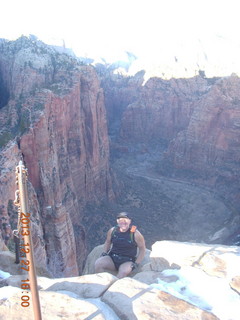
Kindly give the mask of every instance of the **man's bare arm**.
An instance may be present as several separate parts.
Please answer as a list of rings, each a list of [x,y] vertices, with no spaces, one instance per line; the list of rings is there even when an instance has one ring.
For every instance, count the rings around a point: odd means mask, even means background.
[[[135,240],[137,244],[139,251],[137,258],[135,262],[138,264],[141,263],[144,258],[146,250],[145,242],[144,238],[141,233],[137,230],[136,229],[135,236]]]
[[[108,231],[106,240],[104,244],[103,251],[106,253],[110,250],[111,246],[111,238],[112,232],[114,228],[114,227],[112,228]]]

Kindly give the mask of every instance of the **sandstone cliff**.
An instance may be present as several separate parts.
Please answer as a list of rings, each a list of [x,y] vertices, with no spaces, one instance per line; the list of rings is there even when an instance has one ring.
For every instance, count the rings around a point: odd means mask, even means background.
[[[231,204],[238,210],[240,203],[240,197],[238,183],[240,176],[239,170],[240,150],[240,86],[240,79],[234,75],[230,77],[218,80],[199,101],[196,102],[188,126],[183,130],[176,137],[170,144],[166,156],[166,161],[171,161],[175,168],[189,171],[196,175],[199,181],[224,192],[227,198],[231,200]]]
[[[141,89],[140,93],[137,98],[133,103],[129,104],[123,114],[121,122],[121,129],[120,136],[124,139],[136,142],[145,142],[149,143],[152,140],[164,141],[169,142],[181,131],[187,127],[194,109],[194,103],[209,89],[207,80],[199,77],[188,79],[172,79],[168,81],[157,78],[150,78],[147,82]]]
[[[95,68],[81,64],[76,58],[59,52],[35,39],[22,37],[16,41],[0,41],[0,48],[0,204],[0,214],[2,219],[0,242],[2,238],[12,247],[6,227],[10,222],[11,230],[16,228],[17,213],[13,203],[15,191],[15,167],[20,159],[24,160],[29,172],[30,207],[33,214],[34,243],[37,259],[56,276],[75,275],[82,272],[88,250],[103,242],[108,228],[114,223],[114,214],[120,210],[129,210],[145,236],[148,247],[159,238],[213,243],[233,243],[231,236],[239,234],[240,210],[239,184],[239,90],[240,80],[235,75],[222,79],[206,79],[203,73],[189,79],[165,79],[153,78],[144,83],[144,70],[129,78],[99,64]],[[118,179],[113,183],[112,170]],[[104,224],[99,223],[104,217]]]
[[[54,275],[78,275],[82,269],[86,254],[85,231],[81,221],[83,208],[88,201],[97,202],[104,198],[109,199],[113,197],[109,167],[109,149],[103,91],[100,87],[96,73],[92,67],[82,66],[72,57],[57,53],[54,49],[43,44],[39,41],[34,41],[23,37],[14,42],[2,42],[0,49],[1,100],[0,106],[1,180],[1,215],[12,224],[12,228],[16,228],[16,210],[13,205],[15,190],[15,167],[20,159],[24,159],[29,175],[29,188],[33,191],[30,195],[30,207],[35,220],[36,236],[34,243],[37,254],[37,263],[41,263],[49,268]]]
[[[221,79],[217,78],[207,79],[201,72],[198,76],[188,79],[175,79],[165,80],[158,78],[151,78],[145,84],[132,77],[127,80],[134,84],[130,95],[128,91],[129,86],[119,88],[120,79],[114,80],[114,86],[105,88],[106,101],[110,107],[114,108],[114,100],[110,103],[111,97],[115,96],[119,98],[126,94],[130,99],[121,104],[121,110],[115,118],[120,124],[111,141],[112,158],[116,169],[120,172],[119,176],[123,177],[123,170],[129,177],[130,181],[134,179],[142,179],[141,184],[146,184],[145,193],[149,191],[149,181],[164,181],[162,177],[184,184],[185,181],[193,191],[196,186],[212,194],[212,203],[217,199],[226,207],[223,216],[225,222],[221,223],[222,227],[216,226],[210,238],[205,237],[204,241],[218,241],[222,243],[230,243],[239,233],[239,226],[240,218],[239,175],[240,143],[239,139],[240,133],[239,123],[240,105],[239,93],[240,79],[234,75]],[[178,202],[178,198],[172,198],[176,203],[168,213],[168,217],[174,217],[177,211],[181,210],[182,204]],[[135,196],[139,203],[138,211],[143,215],[142,208],[146,204],[136,191]],[[187,226],[187,220],[192,218],[188,216],[185,220],[186,228],[199,224],[197,217],[192,221],[192,225]],[[165,216],[161,212],[166,210],[165,205],[159,209],[159,219],[164,220]],[[154,211],[154,205],[149,209],[147,205],[143,210]],[[202,204],[198,204],[196,208],[190,208],[196,212]],[[156,192],[153,186],[152,201]],[[148,226],[154,233],[154,226]],[[162,197],[155,201],[161,202]],[[212,204],[208,204],[211,211]],[[134,206],[128,210],[135,210]],[[215,210],[216,217],[219,210]],[[171,237],[170,233],[164,236]],[[188,241],[194,239],[188,237]],[[207,217],[208,212],[204,209]],[[118,158],[122,158],[121,163]]]

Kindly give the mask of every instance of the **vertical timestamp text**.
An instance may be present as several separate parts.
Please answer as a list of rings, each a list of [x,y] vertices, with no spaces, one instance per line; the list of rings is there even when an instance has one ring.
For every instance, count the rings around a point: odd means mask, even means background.
[[[20,234],[21,238],[20,245],[20,268],[24,271],[28,272],[29,273],[31,267],[30,262],[31,261],[27,258],[30,253],[31,248],[30,247],[30,213],[23,213],[22,211],[20,218]],[[30,305],[30,282],[28,278],[26,277],[27,279],[21,281],[22,296],[21,297],[21,306],[24,307],[29,307]]]

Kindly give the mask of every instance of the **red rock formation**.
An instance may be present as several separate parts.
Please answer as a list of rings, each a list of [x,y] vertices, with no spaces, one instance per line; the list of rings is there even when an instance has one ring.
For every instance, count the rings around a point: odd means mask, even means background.
[[[235,185],[239,179],[239,112],[240,98],[239,94],[240,82],[239,78],[234,76],[222,79],[207,79],[199,76],[189,79],[172,79],[168,81],[156,78],[149,79],[145,85],[138,88],[139,96],[128,105],[123,111],[120,134],[122,141],[136,143],[148,143],[152,141],[163,141],[169,146],[165,155],[165,163],[172,164],[171,170],[182,169],[199,177],[199,182],[215,187],[217,183],[222,185],[224,181]],[[240,204],[240,196],[235,193],[236,201]],[[187,180],[192,177],[180,175]]]
[[[143,86],[143,73],[130,78],[117,75],[101,74],[102,89],[94,69],[86,66],[80,66],[74,58],[60,54],[37,41],[22,38],[15,42],[0,42],[0,145],[1,149],[0,162],[0,192],[1,214],[9,218],[12,225],[16,224],[16,210],[13,206],[15,187],[15,167],[22,156],[29,172],[30,206],[33,213],[34,243],[38,261],[49,267],[55,276],[62,275],[75,275],[81,273],[86,254],[85,232],[82,220],[82,213],[87,203],[96,203],[105,198],[112,199],[113,195],[109,166],[109,147],[104,100],[106,101],[110,124],[121,120],[120,138],[113,141],[120,153],[129,151],[126,143],[146,143],[163,141],[168,146],[164,161],[176,175],[183,172],[181,179],[192,180],[217,188],[225,194],[235,208],[240,208],[239,181],[239,128],[240,82],[238,77],[232,77],[219,80],[215,79],[207,79],[199,76],[191,79],[172,79],[168,81],[155,78],[151,79]],[[118,131],[112,127],[117,138]],[[87,221],[90,217],[84,217]]]
[[[14,200],[15,166],[22,155],[29,174],[30,190],[30,206],[35,215],[36,229],[34,241],[37,263],[47,264],[54,276],[69,276],[81,273],[86,254],[85,231],[81,221],[82,217],[82,211],[87,202],[96,202],[103,198],[111,199],[113,195],[109,167],[109,149],[103,91],[100,87],[96,73],[92,67],[77,66],[76,62],[72,63],[72,58],[62,56],[35,43],[31,46],[30,40],[25,39],[11,45],[7,44],[2,50],[0,58],[3,83],[11,98],[1,110],[1,124],[6,125],[2,128],[2,133],[14,134],[14,127],[18,134],[18,143],[9,149],[11,144],[6,146],[5,157],[1,156],[1,182],[4,177],[4,171],[7,166],[9,172],[5,186],[8,190],[7,196],[1,196],[1,202],[6,210],[10,199]],[[7,55],[10,51],[9,58],[15,64],[7,64]],[[8,122],[12,120],[12,126],[8,127]],[[41,89],[48,84],[49,89]],[[32,92],[35,87],[39,88]]]
[[[107,196],[112,196],[108,159],[109,155],[106,122],[102,91],[99,87],[96,75],[93,69],[87,67],[82,69],[77,83],[70,94],[62,97],[56,96],[51,92],[47,92],[45,110],[39,121],[30,132],[21,138],[20,144],[29,172],[30,179],[41,200],[43,222],[47,248],[47,252],[53,252],[56,260],[64,261],[62,268],[68,275],[76,273],[76,259],[80,266],[85,257],[84,229],[81,225],[81,210],[88,201],[95,201]],[[58,263],[52,262],[52,267],[58,267]],[[55,241],[51,241],[54,235]]]
[[[121,136],[123,139],[137,142],[150,142],[152,139],[165,141],[169,142],[175,137],[178,132],[186,128],[189,122],[194,106],[194,101],[198,99],[200,94],[206,92],[207,88],[207,81],[199,76],[191,79],[172,79],[168,81],[157,78],[152,78],[142,87],[139,95],[136,101],[129,105],[123,114],[121,130]]]
[[[117,150],[124,144],[132,143],[132,147],[139,143],[149,143],[154,142],[156,147],[164,143],[166,148],[163,162],[158,161],[161,174],[173,175],[187,181],[193,181],[216,189],[235,209],[239,210],[240,206],[239,181],[239,133],[240,79],[235,75],[221,79],[209,79],[199,76],[188,79],[178,79],[164,80],[156,78],[149,79],[145,85],[136,86],[134,90],[135,95],[128,106],[122,104],[122,113],[120,135],[121,139],[117,141],[118,145],[113,147]],[[107,100],[113,94],[108,87],[106,93]],[[119,99],[124,95],[123,91],[119,92]],[[114,100],[111,105],[114,107]]]
[[[185,130],[179,133],[175,140],[172,141],[166,156],[167,161],[171,161],[176,168],[191,170],[196,173],[201,182],[217,188],[223,188],[226,183],[230,189],[229,195],[239,182],[240,175],[239,171],[240,149],[240,79],[235,76],[219,80],[203,98],[196,103],[188,126]],[[240,195],[235,188],[232,201],[239,207]],[[223,191],[228,193],[227,190]]]

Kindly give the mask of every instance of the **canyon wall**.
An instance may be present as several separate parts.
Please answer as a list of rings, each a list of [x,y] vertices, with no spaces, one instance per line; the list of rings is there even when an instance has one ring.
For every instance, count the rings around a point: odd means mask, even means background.
[[[111,110],[115,100],[111,102],[113,91],[117,100],[126,94],[132,100],[122,105],[119,114],[119,127],[112,139],[111,144],[112,160],[119,171],[124,161],[128,172],[132,174],[130,179],[147,177],[145,194],[149,191],[147,186],[150,179],[168,179],[174,183],[188,184],[190,189],[199,188],[212,194],[212,204],[209,202],[209,209],[204,208],[202,214],[213,228],[213,232],[205,241],[229,244],[239,244],[240,202],[239,176],[240,144],[240,129],[239,125],[240,104],[239,93],[240,79],[235,75],[223,78],[206,78],[203,72],[199,72],[199,75],[188,79],[172,79],[168,80],[153,78],[141,83],[136,76],[128,78],[132,85],[132,93],[129,95],[129,86],[118,88],[119,80],[116,75],[116,84],[105,88],[105,95]],[[182,210],[173,206],[168,213],[168,220],[178,214]],[[217,222],[222,204],[225,208],[220,225],[214,227],[214,218]],[[152,221],[157,214],[154,204],[146,209],[153,214]],[[195,224],[197,227],[197,208],[189,209],[196,213],[196,219],[192,220],[193,225],[189,226],[193,231]],[[163,208],[158,213],[158,217],[165,219]],[[219,210],[213,209],[215,201],[219,201]],[[155,227],[149,225],[146,231],[150,229],[153,235]],[[210,211],[213,216],[211,223],[209,218]],[[125,159],[121,163],[117,160],[121,157]],[[178,198],[169,200],[178,203]],[[194,238],[183,238],[193,242]],[[190,199],[185,199],[187,203],[194,200]],[[202,224],[199,230],[207,227]],[[186,237],[182,228],[181,235]],[[138,208],[139,213],[142,209],[144,215],[144,209]],[[173,221],[169,228],[173,229]],[[183,219],[183,229],[186,224]],[[111,118],[108,123],[111,127]],[[132,166],[135,160],[135,168]],[[153,202],[154,193],[151,197]],[[158,203],[162,203],[160,198]],[[134,204],[132,210],[135,211]],[[172,236],[166,234],[165,237]]]
[[[230,77],[218,80],[204,96],[196,103],[188,126],[175,137],[171,142],[165,156],[165,160],[172,163],[173,167],[183,172],[187,170],[197,177],[195,180],[214,188],[226,196],[233,207],[237,210],[240,208],[240,202],[239,181],[240,175],[239,171],[240,151],[240,79],[234,75]]]
[[[207,79],[202,73],[195,77],[188,79],[175,79],[165,80],[157,78],[151,78],[144,85],[135,81],[134,94],[129,104],[122,105],[119,132],[115,141],[119,145],[130,144],[135,147],[138,143],[146,146],[145,150],[150,151],[149,145],[154,143],[157,149],[163,144],[165,148],[163,158],[159,159],[156,169],[162,175],[173,177],[201,184],[214,189],[219,192],[234,211],[239,211],[240,205],[239,181],[240,139],[240,129],[239,125],[240,119],[240,79],[234,75],[221,79],[217,78]],[[107,99],[111,98],[113,89],[107,88],[105,94]],[[123,87],[118,92],[120,98],[129,92],[122,93]],[[115,91],[115,97],[117,85],[112,85]]]
[[[29,202],[32,214],[33,236],[37,262],[41,264],[55,276],[64,276],[81,274],[87,254],[88,236],[91,232],[94,245],[97,240],[101,244],[105,236],[106,229],[113,221],[112,213],[118,206],[109,207],[109,201],[114,202],[125,182],[115,180],[110,163],[114,158],[110,158],[110,148],[115,158],[136,150],[136,146],[141,145],[141,152],[146,153],[151,159],[151,146],[161,151],[159,158],[154,158],[155,163],[154,174],[207,187],[215,192],[229,209],[238,219],[233,221],[230,232],[236,232],[239,219],[240,197],[239,189],[240,105],[240,80],[236,76],[208,79],[200,72],[198,76],[188,79],[173,79],[167,80],[156,78],[144,80],[144,71],[130,77],[119,74],[101,64],[94,67],[84,65],[72,56],[61,54],[52,48],[33,38],[22,37],[16,41],[0,41],[0,215],[1,237],[10,247],[14,245],[7,240],[8,234],[5,226],[10,224],[12,231],[17,225],[17,210],[13,203],[16,188],[15,181],[15,168],[19,160],[23,160],[28,170]],[[97,222],[104,218],[106,223],[102,226]],[[169,225],[172,223],[170,217],[165,217]],[[158,212],[152,212],[158,222]]]
[[[82,210],[88,201],[93,202],[98,202],[102,199],[110,199],[114,197],[109,167],[109,148],[103,91],[100,87],[97,75],[93,68],[81,65],[71,57],[59,54],[51,48],[37,41],[22,37],[15,42],[1,42],[0,67],[2,92],[7,92],[1,101],[0,119],[1,125],[1,214],[12,225],[12,229],[16,227],[16,210],[13,205],[15,190],[15,167],[22,158],[28,170],[30,197],[30,208],[34,218],[35,233],[34,242],[37,262],[46,266],[55,276],[80,274],[82,270],[86,255],[85,230],[82,224]]]
[[[199,77],[188,79],[177,79],[165,80],[157,78],[151,78],[144,85],[140,87],[140,91],[137,99],[127,106],[123,114],[120,135],[124,140],[149,143],[153,140],[170,142],[175,137],[177,133],[181,131],[187,127],[194,109],[195,102],[209,89],[207,80]]]

